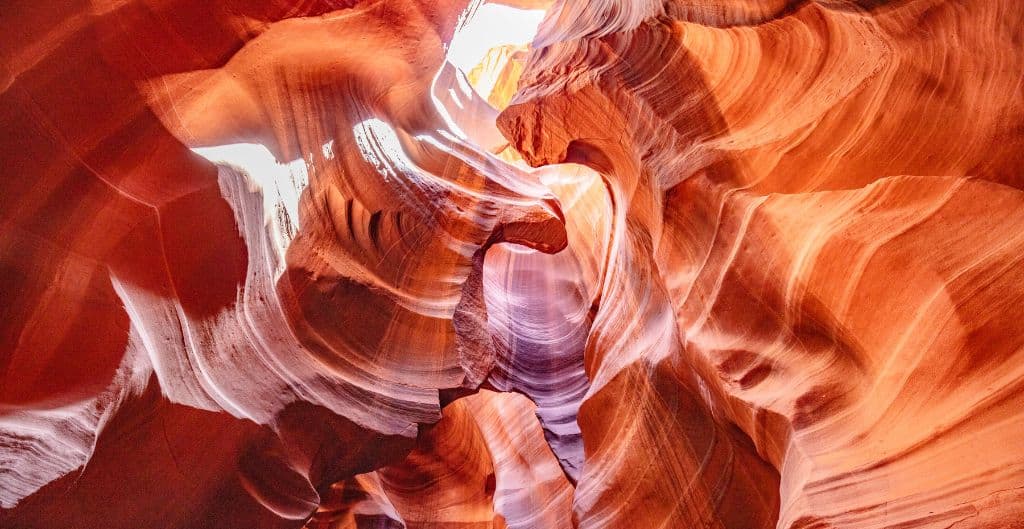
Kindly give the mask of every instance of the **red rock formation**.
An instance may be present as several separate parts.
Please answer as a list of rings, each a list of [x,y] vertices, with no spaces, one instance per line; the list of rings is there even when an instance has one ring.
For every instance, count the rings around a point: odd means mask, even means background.
[[[1015,0],[650,1],[501,0],[503,7],[465,0],[216,1],[97,0],[56,5],[16,1],[0,15],[0,167],[0,423],[0,528],[96,527],[487,528],[1024,528],[1024,387],[1020,225],[1024,220],[1024,11]],[[510,9],[548,10],[532,44],[512,21],[536,24],[542,16]]]
[[[5,134],[5,156],[17,172],[5,185],[5,297],[13,302],[6,308],[0,494],[6,525],[36,527],[71,519],[81,526],[303,525],[331,484],[397,459],[412,446],[418,426],[440,419],[440,393],[479,387],[497,361],[482,292],[484,252],[495,243],[514,242],[553,252],[566,244],[558,206],[539,183],[450,132],[433,101],[432,79],[444,60],[443,44],[463,6],[422,5],[409,1],[309,9],[274,23],[239,6],[163,6],[185,19],[211,22],[196,45],[194,65],[175,62],[176,25],[151,36],[158,9],[139,3],[81,15],[59,35],[72,50],[93,54],[71,65],[67,54],[56,52],[12,75],[4,106],[6,131],[24,129],[25,135]],[[237,45],[216,47],[219,33],[240,33]],[[54,83],[66,84],[73,97],[54,98]],[[162,54],[132,45],[144,40]],[[206,163],[187,147],[222,164]]]
[[[403,460],[372,473],[360,475],[334,486],[330,495],[308,526],[312,529],[337,529],[370,526],[397,527],[562,528],[570,526],[572,488],[547,445],[534,416],[533,405],[522,395],[484,391],[446,405],[440,421],[421,432],[416,448]]]
[[[662,3],[564,2],[554,8],[538,37],[517,96],[498,123],[531,164],[582,162],[600,172],[612,196],[612,236],[585,363],[592,385],[579,416],[587,457],[575,500],[580,527],[663,526],[765,527],[1017,527],[1024,518],[1024,461],[1013,448],[1024,440],[1021,416],[1020,278],[1015,264],[1022,252],[1012,227],[1021,213],[1022,33],[1024,11],[1013,2],[759,2],[711,3],[679,1]]]

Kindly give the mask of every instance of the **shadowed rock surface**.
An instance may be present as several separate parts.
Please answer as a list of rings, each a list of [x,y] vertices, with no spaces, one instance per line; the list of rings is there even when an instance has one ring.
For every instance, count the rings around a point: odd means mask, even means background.
[[[742,0],[320,1],[74,0],[57,4],[15,0],[0,20],[0,353],[0,526],[13,529],[88,528],[530,529],[687,528],[751,529],[1024,528],[1024,205],[1024,7],[1014,0]]]

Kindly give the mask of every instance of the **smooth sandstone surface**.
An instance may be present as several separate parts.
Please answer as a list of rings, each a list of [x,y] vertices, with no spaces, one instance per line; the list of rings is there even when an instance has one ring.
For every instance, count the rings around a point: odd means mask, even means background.
[[[571,528],[1024,529],[1024,108],[1024,6],[1015,0],[313,0],[74,0],[58,3],[14,1],[0,13],[0,361],[0,528],[566,529]]]

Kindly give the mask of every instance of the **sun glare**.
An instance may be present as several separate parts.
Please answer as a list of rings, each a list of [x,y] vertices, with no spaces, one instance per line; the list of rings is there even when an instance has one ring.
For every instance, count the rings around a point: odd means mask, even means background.
[[[500,87],[514,86],[521,68],[514,68],[515,55],[527,51],[545,14],[545,10],[533,9],[520,9],[504,5],[485,3],[467,11],[467,17],[456,32],[449,46],[447,60],[466,75],[473,88],[494,107],[503,107],[512,91],[504,87],[500,94],[493,94]]]

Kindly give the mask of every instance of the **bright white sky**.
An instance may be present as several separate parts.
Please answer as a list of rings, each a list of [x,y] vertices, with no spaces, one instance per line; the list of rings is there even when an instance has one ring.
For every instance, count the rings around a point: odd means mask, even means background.
[[[524,10],[503,5],[486,3],[477,9],[476,13],[455,35],[449,47],[448,61],[464,72],[468,72],[482,61],[489,49],[508,44],[519,45],[531,43],[545,14],[545,10]]]

